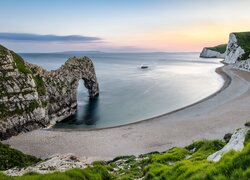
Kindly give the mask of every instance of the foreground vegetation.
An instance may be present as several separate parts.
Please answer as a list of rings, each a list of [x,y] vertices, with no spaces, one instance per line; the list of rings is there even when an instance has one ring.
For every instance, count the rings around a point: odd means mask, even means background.
[[[27,155],[17,150],[11,148],[7,145],[0,143],[0,170],[4,170],[9,169],[14,167],[18,167],[20,168],[29,166],[35,164],[41,160],[33,156]]]
[[[209,47],[206,49],[208,49],[218,52],[222,54],[226,51],[227,44],[223,44],[213,47]]]
[[[211,154],[221,149],[225,145],[224,141],[217,140],[209,141],[208,140],[198,141],[186,147],[182,148],[176,147],[161,153],[157,152],[141,155],[139,157],[131,156],[126,156],[118,157],[110,161],[96,162],[84,169],[74,169],[63,172],[57,172],[49,174],[28,173],[20,177],[10,177],[0,173],[0,179],[26,180],[41,179],[49,180],[60,179],[66,180],[69,179],[112,179],[137,179],[141,178],[146,179],[220,179],[250,179],[250,129],[245,140],[245,148],[240,152],[231,151],[224,155],[220,161],[215,163],[216,162],[207,161],[207,157]],[[38,160],[35,158],[32,163]],[[10,153],[6,151],[7,154]]]

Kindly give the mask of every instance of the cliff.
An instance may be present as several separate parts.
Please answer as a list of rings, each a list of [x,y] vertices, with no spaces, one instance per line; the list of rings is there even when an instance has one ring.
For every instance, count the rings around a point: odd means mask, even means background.
[[[67,60],[64,65],[57,70],[53,71],[47,71],[40,67],[26,62],[17,54],[0,45],[0,140],[6,139],[21,132],[24,132],[49,125],[68,117],[76,112],[77,102],[77,93],[78,81],[83,78],[84,84],[88,90],[90,98],[98,97],[99,91],[98,83],[96,77],[93,63],[88,57],[78,58],[74,57]]]
[[[250,59],[249,54],[250,56],[250,32],[239,32],[237,33],[230,33],[229,38],[227,45],[226,44],[213,47],[208,47],[204,48],[200,55],[200,57],[207,58],[223,58],[225,63],[228,64],[233,64],[233,68],[241,69],[246,71],[250,71]]]
[[[250,57],[249,59],[250,51],[250,32],[241,32],[239,33],[232,33],[229,35],[229,39],[227,47],[225,54],[225,58],[224,62],[230,64],[234,64],[234,67],[245,70],[250,71]]]
[[[225,53],[227,45],[226,44],[222,44],[217,46],[211,47],[207,47],[203,48],[202,52],[200,53],[200,57],[205,58],[220,58],[224,59],[225,57]]]

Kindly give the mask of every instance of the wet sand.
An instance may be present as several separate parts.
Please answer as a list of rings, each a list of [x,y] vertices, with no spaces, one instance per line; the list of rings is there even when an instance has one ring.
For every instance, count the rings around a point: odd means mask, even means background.
[[[43,158],[47,158],[54,154],[63,154],[72,153],[77,156],[82,157],[86,157],[88,161],[97,160],[108,160],[120,155],[137,155],[154,151],[164,151],[175,146],[184,146],[190,144],[193,140],[210,139],[222,139],[225,133],[232,132],[236,129],[243,126],[245,122],[250,120],[249,114],[250,106],[250,73],[232,69],[230,65],[220,68],[216,71],[224,77],[225,83],[222,89],[214,94],[194,104],[164,115],[128,125],[110,128],[95,130],[51,130],[42,129],[19,135],[2,142],[9,144],[13,147],[27,153]]]

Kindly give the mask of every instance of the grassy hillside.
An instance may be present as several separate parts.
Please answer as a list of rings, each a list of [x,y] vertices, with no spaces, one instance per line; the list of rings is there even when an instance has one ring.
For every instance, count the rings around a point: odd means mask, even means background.
[[[111,161],[103,162],[97,162],[85,169],[74,169],[64,172],[57,172],[50,174],[43,175],[35,173],[30,173],[20,177],[11,177],[1,174],[0,175],[0,179],[26,180],[41,179],[47,180],[50,179],[61,179],[65,180],[72,179],[92,179],[96,180],[100,179],[136,179],[141,178],[150,180],[153,179],[209,179],[207,180],[216,179],[240,179],[242,180],[250,178],[250,145],[249,130],[245,143],[245,148],[240,152],[230,151],[218,162],[214,163],[206,160],[207,156],[222,148],[225,144],[223,141],[217,140],[210,141],[206,140],[202,141],[198,141],[186,147],[182,148],[176,147],[162,153],[155,152],[153,153],[141,155],[139,157],[131,156],[126,156],[118,157]]]
[[[238,41],[238,45],[239,45],[244,49],[245,53],[241,59],[244,60],[248,59],[248,58],[250,54],[250,32],[240,32],[238,33],[234,33]]]
[[[40,159],[36,158],[36,157],[24,154],[21,152],[17,150],[11,148],[7,145],[0,143],[0,170],[4,170],[15,167],[24,167],[32,165],[40,161]]]
[[[208,47],[206,48],[214,51],[219,52],[222,54],[226,51],[227,44],[223,44],[213,47]]]

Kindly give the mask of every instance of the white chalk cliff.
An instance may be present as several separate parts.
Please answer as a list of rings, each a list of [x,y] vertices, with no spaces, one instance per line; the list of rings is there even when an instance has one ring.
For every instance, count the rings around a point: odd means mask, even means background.
[[[245,52],[243,48],[239,45],[236,35],[233,33],[232,32],[229,36],[229,42],[228,42],[225,54],[225,58],[224,62],[230,64],[235,63],[240,60],[242,56]]]
[[[211,50],[211,48],[203,48],[202,53],[201,51],[200,57],[205,58],[220,58],[224,59],[224,63],[228,64],[232,64],[234,68],[243,70],[248,71],[250,71],[250,59],[249,54],[250,54],[249,50],[250,38],[250,32],[240,32],[238,33],[230,33],[229,37],[229,41],[228,41],[225,53],[221,54],[221,53],[214,50]],[[245,50],[244,48],[243,46],[245,46]]]
[[[202,53],[201,51],[200,57],[205,58],[219,58],[224,59],[225,57],[225,53],[222,54],[222,53],[212,50],[208,48],[203,48]]]

